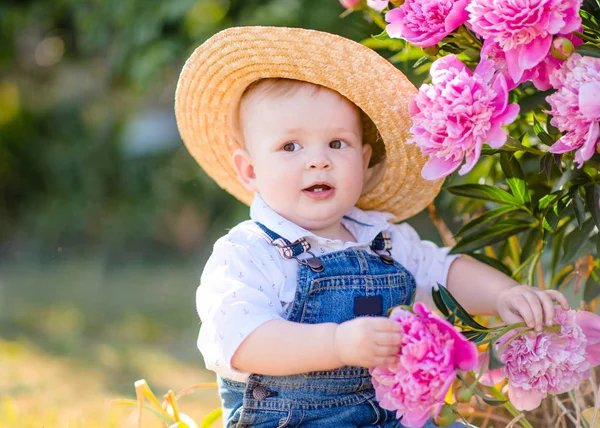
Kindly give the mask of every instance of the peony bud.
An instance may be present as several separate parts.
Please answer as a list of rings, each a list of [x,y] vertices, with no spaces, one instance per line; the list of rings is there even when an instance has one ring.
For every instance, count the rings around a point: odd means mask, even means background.
[[[355,7],[359,2],[360,4],[360,0],[339,0],[341,4],[344,8],[349,9]]]
[[[457,401],[463,403],[468,403],[471,399],[473,395],[473,391],[472,390],[467,388],[460,391],[457,395]]]
[[[553,41],[551,49],[551,55],[560,60],[565,60],[570,57],[574,50],[573,43],[568,39],[564,37],[556,37]]]
[[[435,57],[439,52],[439,47],[436,43],[436,45],[430,46],[423,48],[424,53],[430,57]]]
[[[435,424],[442,427],[449,426],[456,420],[456,415],[451,406],[444,404],[442,408],[438,417],[434,421]]]

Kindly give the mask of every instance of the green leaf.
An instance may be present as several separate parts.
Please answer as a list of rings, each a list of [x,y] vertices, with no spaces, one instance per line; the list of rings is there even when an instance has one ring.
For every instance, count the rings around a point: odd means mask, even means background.
[[[579,228],[583,225],[585,218],[585,213],[584,202],[580,194],[579,190],[579,186],[573,186],[569,191],[569,195],[573,202],[573,208]]]
[[[543,237],[540,229],[537,228],[530,231],[527,235],[527,237],[521,248],[520,263],[524,263],[534,252],[539,242]]]
[[[548,91],[536,91],[532,94],[524,97],[518,101],[520,108],[519,114],[522,116],[529,112],[538,108],[546,103],[546,97],[552,92]]]
[[[490,343],[488,348],[489,350],[489,358],[488,369],[491,370],[504,367],[504,363],[500,361],[495,345],[496,344]]]
[[[533,128],[536,135],[543,143],[549,146],[553,145],[555,141],[554,140],[543,128],[534,116],[534,124]]]
[[[553,276],[556,270],[561,253],[561,249],[563,245],[564,239],[566,233],[567,227],[569,223],[565,221],[565,223],[557,228],[551,236],[552,242],[551,272]]]
[[[481,253],[471,253],[468,255],[475,259],[492,267],[502,272],[508,276],[511,276],[512,274],[511,270],[503,263],[496,259]]]
[[[434,303],[439,311],[446,317],[448,317],[450,313],[448,309],[444,303],[439,290],[432,288],[432,298]],[[415,294],[417,293],[412,293]]]
[[[510,155],[506,152],[502,152],[500,157],[501,163],[501,167],[513,196],[523,204],[526,204],[530,202],[530,198],[527,189],[523,173],[518,161],[514,155]]]
[[[522,151],[533,154],[537,156],[543,156],[546,152],[541,150],[523,145],[521,141],[510,136],[508,136],[505,144],[501,148],[497,149],[493,149],[486,145],[482,149],[482,155],[493,155],[500,152],[515,152]]]
[[[595,227],[594,222],[591,218],[583,224],[581,228],[577,228],[572,231],[565,237],[564,242],[564,252],[561,260],[565,263],[569,263],[573,260],[577,253],[585,242],[589,237]]]
[[[376,40],[383,41],[390,39],[389,35],[388,35],[386,30],[384,29],[381,33],[376,35],[372,35],[372,38]]]
[[[538,200],[538,208],[541,212],[542,211],[547,208],[557,200],[561,196],[557,193],[549,193],[551,194],[547,194]]]
[[[529,221],[516,218],[508,218],[500,221],[496,224],[477,234],[463,239],[455,246],[451,249],[450,254],[469,253],[479,249],[483,247],[497,243],[511,236],[534,227],[537,225]]]
[[[210,414],[205,417],[202,421],[201,424],[201,428],[211,428],[215,423],[218,419],[222,417],[222,408],[219,407],[210,412]]]
[[[429,58],[427,55],[424,56],[418,59],[412,67],[415,69],[417,68],[421,65],[425,63]]]
[[[595,224],[600,230],[600,184],[593,184],[593,185],[585,187],[586,205],[591,214]]]
[[[454,313],[462,323],[472,328],[482,330],[489,330],[488,328],[483,326],[475,321],[471,316],[458,302],[447,289],[438,283],[438,290],[440,291],[440,295],[444,303],[450,312]]]
[[[465,50],[453,43],[443,43],[440,49],[453,54],[459,54],[461,53]]]
[[[584,301],[589,302],[600,295],[600,282],[595,270],[592,271],[585,284],[584,289]]]
[[[481,342],[486,339],[488,333],[483,332],[479,332],[472,330],[463,330],[461,332],[466,339],[472,342],[477,343]]]
[[[465,184],[463,185],[458,185],[445,188],[450,192],[456,195],[461,196],[478,199],[488,200],[491,201],[506,205],[507,204],[519,206],[522,204],[511,194],[503,190],[493,186],[478,184]]]
[[[495,407],[504,405],[509,400],[502,400],[493,398],[488,396],[482,391],[478,388],[474,389],[475,394],[481,398],[487,404]]]
[[[548,181],[550,180],[552,171],[552,167],[554,163],[554,157],[552,153],[547,153],[541,157],[539,161],[539,171],[540,173],[544,172]]]
[[[587,56],[598,58],[600,58],[600,48],[590,44],[585,44],[578,46],[574,51],[582,55]]]
[[[488,211],[472,220],[466,224],[456,233],[455,237],[466,238],[478,232],[482,229],[492,225],[498,221],[505,214],[518,210],[518,207],[512,206],[503,206]]]

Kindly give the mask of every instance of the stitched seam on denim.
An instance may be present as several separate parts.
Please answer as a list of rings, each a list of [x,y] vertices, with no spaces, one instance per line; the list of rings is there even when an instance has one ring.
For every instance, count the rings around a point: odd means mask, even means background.
[[[297,269],[297,284],[296,291],[292,305],[287,319],[297,322],[301,320],[305,310],[306,304],[306,300],[308,297],[308,293],[306,293],[306,287],[308,270],[309,268],[307,266],[299,265]]]
[[[244,410],[248,409],[257,410],[265,409],[276,410],[285,410],[290,409],[292,405],[296,409],[308,410],[339,407],[359,404],[365,402],[367,399],[361,394],[356,393],[342,399],[327,401],[322,401],[318,403],[309,403],[275,398],[262,401],[252,399],[244,403]]]
[[[304,418],[305,418],[306,413],[303,409],[302,412],[302,416],[300,420],[296,426],[297,427],[301,426],[301,424]]]
[[[398,283],[378,284],[372,285],[366,284],[354,285],[355,284],[349,285],[346,284],[342,285],[329,285],[317,287],[313,287],[311,286],[308,292],[309,295],[318,293],[322,291],[335,290],[359,289],[364,288],[366,292],[367,289],[378,291],[379,290],[385,290],[389,288],[394,289],[402,289],[410,287],[410,285],[403,282]]]
[[[378,406],[370,399],[367,399],[368,404],[371,406],[375,413],[376,417],[375,421],[372,425],[378,424],[385,421],[385,418],[382,418],[382,414],[379,410]]]
[[[289,424],[292,417],[293,412],[290,408],[286,417],[280,419],[278,423],[278,428],[283,428],[287,426]]]

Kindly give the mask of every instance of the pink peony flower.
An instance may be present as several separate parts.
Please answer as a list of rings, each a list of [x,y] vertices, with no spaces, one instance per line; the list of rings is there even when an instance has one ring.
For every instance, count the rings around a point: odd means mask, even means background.
[[[485,39],[490,39],[499,45],[505,54],[509,74],[514,82],[520,81],[523,73],[539,64],[546,58],[550,49],[554,34],[567,34],[578,29],[581,24],[581,19],[578,15],[582,0],[472,0],[466,8],[469,13],[469,22],[472,28],[477,34]]]
[[[383,409],[396,410],[397,418],[402,417],[402,425],[408,427],[422,427],[430,416],[432,409],[443,402],[448,389],[455,379],[457,369],[470,370],[477,364],[477,348],[453,327],[449,322],[432,314],[424,304],[417,302],[414,306],[414,313],[396,307],[389,316],[401,324],[404,334],[399,353],[399,362],[395,365],[370,368],[377,399]]]
[[[481,52],[482,55],[486,55],[489,59],[493,61],[496,69],[505,76],[507,83],[507,88],[509,91],[515,88],[521,83],[531,80],[537,89],[544,91],[551,88],[549,77],[552,73],[560,68],[562,61],[549,54],[539,63],[535,66],[529,69],[524,71],[519,80],[514,81],[509,73],[505,53],[500,46],[491,39],[487,39],[484,43]]]
[[[561,67],[563,61],[557,58],[554,53],[554,41],[553,48],[543,60],[535,66],[524,71],[520,79],[515,82],[509,73],[505,53],[498,43],[494,42],[492,38],[485,40],[481,50],[481,54],[492,60],[495,65],[495,69],[502,73],[505,77],[507,82],[507,87],[509,91],[515,88],[521,83],[531,80],[536,88],[542,91],[549,90],[552,86],[550,82],[550,76]],[[570,35],[565,37],[558,37],[554,39],[561,50],[567,42],[572,47],[579,46],[583,41],[576,36]]]
[[[479,159],[483,142],[496,149],[506,143],[507,135],[502,126],[512,122],[518,114],[519,108],[517,104],[508,104],[508,93],[506,80],[501,73],[496,73],[490,60],[482,59],[473,74],[455,55],[449,55],[436,60],[431,67],[432,83],[422,85],[417,96],[410,102],[409,109],[413,122],[411,129],[412,136],[408,143],[417,144],[424,155],[430,155],[421,175],[426,179],[433,180],[449,175],[466,159],[466,162],[458,173],[463,175],[470,171]]]
[[[532,410],[538,407],[543,399],[549,394],[559,394],[572,390],[584,379],[589,376],[589,370],[600,363],[600,316],[586,311],[565,310],[556,306],[554,322],[561,325],[561,333],[544,332],[531,339],[528,335],[521,335],[511,340],[518,332],[513,331],[503,336],[498,344],[499,348],[505,347],[499,356],[505,367],[487,372],[479,381],[486,385],[493,385],[500,381],[499,375],[508,378],[509,399],[518,410]]]
[[[359,3],[360,3],[360,0],[339,0],[342,6],[347,9],[353,8],[355,6]]]
[[[564,64],[562,68],[550,77],[550,83],[558,91],[546,98],[552,109],[547,112],[553,116],[551,123],[562,132],[567,132],[548,150],[552,153],[563,153],[577,149],[575,153],[575,161],[581,169],[584,162],[592,157],[600,141],[600,97],[600,59],[577,54],[573,54]]]
[[[367,0],[367,6],[379,12],[380,12],[385,9],[388,5],[388,0]]]
[[[385,28],[389,36],[395,38],[402,38],[417,46],[428,47],[436,44],[466,21],[468,15],[465,9],[467,5],[467,0],[407,0],[398,8],[393,9],[386,14],[385,18],[389,25]]]

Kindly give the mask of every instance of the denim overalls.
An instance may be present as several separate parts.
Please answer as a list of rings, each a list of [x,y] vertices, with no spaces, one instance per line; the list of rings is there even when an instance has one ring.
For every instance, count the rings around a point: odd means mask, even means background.
[[[382,409],[375,400],[375,395],[368,368],[346,366],[339,369],[286,376],[250,375],[246,383],[238,382],[223,378],[218,379],[223,407],[223,419],[226,427],[327,427],[344,428],[370,426],[387,427],[403,427],[393,412]],[[287,317],[289,321],[312,324],[332,322],[339,323],[364,315],[386,316],[388,309],[401,304],[409,304],[415,289],[415,280],[411,273],[389,256],[390,239],[382,231],[370,244],[376,255],[360,249],[348,249],[316,257],[310,250],[310,246],[306,240],[302,239],[292,243],[268,229],[264,225],[257,223],[285,259],[295,258],[299,264],[296,295]],[[297,258],[305,252],[309,257]]]

